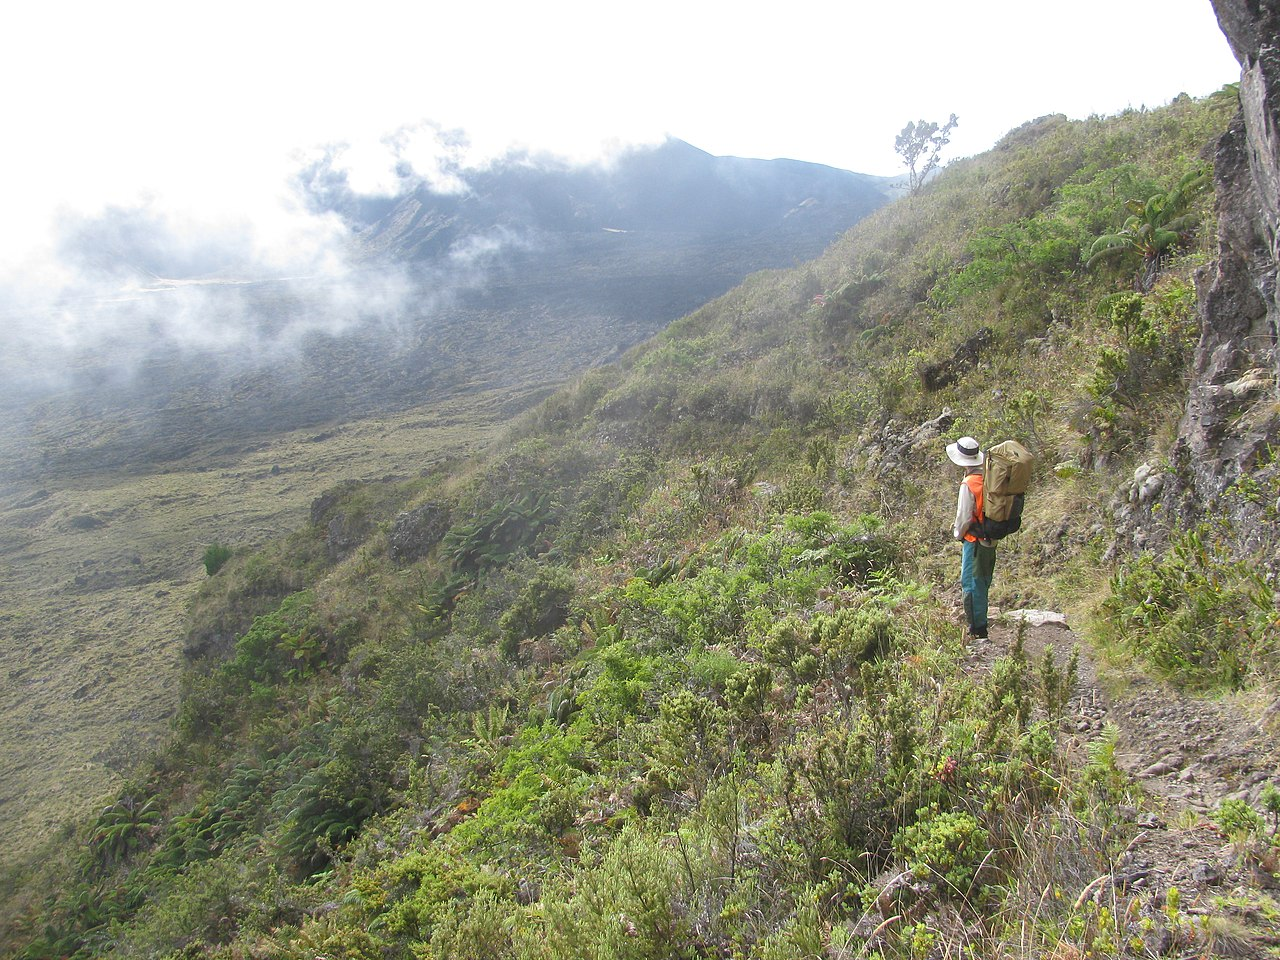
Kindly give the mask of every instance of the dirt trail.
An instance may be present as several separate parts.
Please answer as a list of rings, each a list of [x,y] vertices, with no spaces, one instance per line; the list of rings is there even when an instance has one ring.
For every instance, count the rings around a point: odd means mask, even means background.
[[[1140,787],[1143,801],[1119,812],[1134,825],[1135,836],[1113,871],[1112,885],[1162,896],[1171,887],[1177,887],[1186,913],[1223,918],[1242,929],[1241,938],[1228,949],[1220,945],[1220,956],[1276,957],[1280,941],[1280,905],[1274,900],[1280,884],[1274,873],[1280,865],[1268,856],[1265,863],[1234,845],[1208,817],[1224,799],[1242,798],[1260,809],[1259,797],[1268,782],[1280,783],[1280,750],[1263,723],[1248,717],[1229,701],[1190,697],[1150,678],[1127,673],[1123,683],[1103,683],[1100,671],[1106,670],[1066,626],[1050,625],[1028,626],[1023,637],[1027,656],[1033,665],[1051,647],[1059,667],[1065,667],[1073,647],[1079,645],[1078,681],[1068,708],[1068,723],[1075,731],[1067,750],[1084,762],[1090,743],[1100,738],[1109,723],[1119,728],[1116,763]],[[990,639],[971,642],[974,666],[987,666],[1011,650],[1017,635],[1017,623],[993,626]]]

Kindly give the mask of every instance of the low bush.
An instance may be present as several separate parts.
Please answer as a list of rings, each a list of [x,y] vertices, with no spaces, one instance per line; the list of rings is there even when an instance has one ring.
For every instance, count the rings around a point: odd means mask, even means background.
[[[1273,587],[1257,567],[1231,557],[1204,527],[1181,535],[1162,558],[1147,553],[1129,563],[1113,578],[1111,595],[1103,604],[1109,618],[1104,628],[1115,639],[1177,682],[1196,687],[1239,687],[1253,679],[1276,677],[1276,653],[1280,646],[1280,626]]]
[[[234,554],[231,548],[222,544],[211,544],[204,552],[202,560],[207,576],[213,576],[219,572],[225,564]]]
[[[894,839],[895,848],[918,877],[935,881],[942,886],[944,896],[966,899],[971,897],[979,868],[991,854],[987,833],[972,814],[959,811],[940,811],[936,804],[917,811],[916,821],[899,832]]]

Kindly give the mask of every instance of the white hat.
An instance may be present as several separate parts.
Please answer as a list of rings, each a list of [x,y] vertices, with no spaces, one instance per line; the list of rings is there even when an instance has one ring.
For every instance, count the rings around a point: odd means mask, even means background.
[[[971,437],[962,437],[957,442],[947,445],[946,450],[949,459],[954,463],[961,466],[981,466],[985,460],[977,440]]]

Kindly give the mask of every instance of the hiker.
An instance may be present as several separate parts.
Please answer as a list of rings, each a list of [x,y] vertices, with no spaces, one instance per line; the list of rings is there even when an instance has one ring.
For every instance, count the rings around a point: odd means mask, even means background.
[[[964,478],[960,484],[956,517],[953,530],[954,537],[962,542],[961,584],[966,621],[970,638],[985,639],[988,635],[988,593],[993,578],[996,554],[994,541],[978,538],[969,528],[983,521],[983,471],[984,455],[976,439],[966,436],[947,446],[946,451],[950,461],[965,469]]]

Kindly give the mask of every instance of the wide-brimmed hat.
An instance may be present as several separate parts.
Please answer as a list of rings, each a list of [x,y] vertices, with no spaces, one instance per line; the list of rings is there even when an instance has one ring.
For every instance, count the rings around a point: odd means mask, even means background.
[[[984,457],[977,440],[971,437],[963,437],[954,443],[947,445],[946,450],[949,459],[954,463],[961,466],[979,466],[983,464]]]

